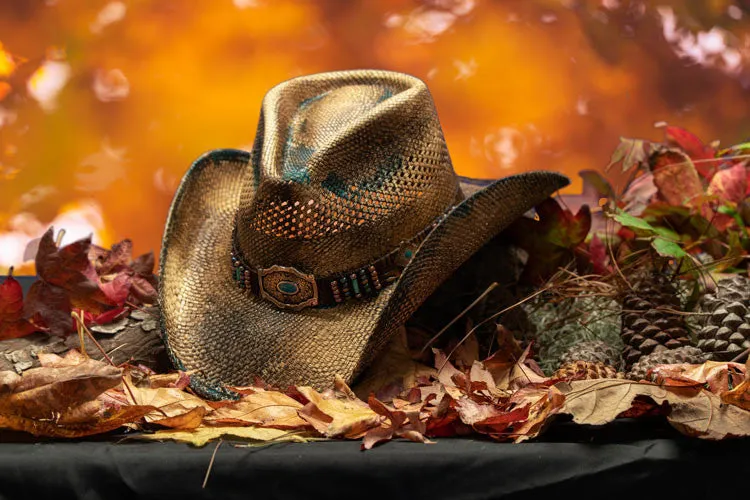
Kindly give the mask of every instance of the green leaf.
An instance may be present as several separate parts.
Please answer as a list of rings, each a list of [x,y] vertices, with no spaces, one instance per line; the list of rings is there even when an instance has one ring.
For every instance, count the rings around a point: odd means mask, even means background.
[[[634,167],[638,166],[647,160],[646,147],[645,141],[637,139],[629,139],[622,136],[618,145],[612,155],[610,161],[605,170],[607,170],[617,163],[622,162],[622,168],[623,172],[627,171]]]
[[[656,226],[658,227],[653,227],[655,233],[661,237],[670,241],[679,242],[681,239],[680,235],[675,231],[665,227],[660,227]]]
[[[746,150],[750,150],[750,142],[743,143],[737,144],[725,149],[719,151],[718,156],[724,156],[728,154],[738,153],[742,153]]]
[[[656,234],[656,229],[651,224],[640,218],[634,216],[626,212],[621,209],[617,208],[615,213],[611,215],[612,218],[622,225],[634,229],[638,229]]]
[[[678,244],[674,242],[661,237],[656,237],[651,243],[652,247],[656,250],[658,254],[664,257],[683,258],[688,256],[687,252]]]

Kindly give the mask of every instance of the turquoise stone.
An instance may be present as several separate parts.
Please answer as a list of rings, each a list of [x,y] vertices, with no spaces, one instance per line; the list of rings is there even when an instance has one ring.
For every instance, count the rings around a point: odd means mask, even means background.
[[[280,281],[277,285],[277,289],[282,293],[287,295],[291,295],[295,294],[299,291],[299,287],[296,283],[289,281]]]
[[[407,259],[411,259],[413,252],[410,250],[406,250],[404,253],[404,254]]]

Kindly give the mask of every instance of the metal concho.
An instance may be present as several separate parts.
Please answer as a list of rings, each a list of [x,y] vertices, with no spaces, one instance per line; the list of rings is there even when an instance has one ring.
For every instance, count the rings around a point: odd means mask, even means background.
[[[317,286],[314,276],[303,273],[294,268],[275,265],[269,268],[258,270],[260,297],[269,301],[278,307],[284,309],[298,310],[318,305],[318,293]]]

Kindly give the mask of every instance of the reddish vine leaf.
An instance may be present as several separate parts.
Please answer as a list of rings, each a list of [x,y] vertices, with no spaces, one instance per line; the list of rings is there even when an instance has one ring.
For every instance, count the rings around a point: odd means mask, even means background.
[[[736,203],[740,203],[745,197],[746,192],[748,188],[747,175],[745,164],[739,163],[718,172],[712,178],[707,191],[709,195],[718,195],[722,200]]]
[[[651,156],[650,162],[654,178],[654,183],[659,190],[659,194],[667,203],[677,206],[697,206],[699,201],[704,195],[703,185],[693,163],[686,154],[678,150],[661,148]]]
[[[70,334],[75,330],[74,325],[74,321],[71,315],[72,307],[67,290],[50,284],[42,280],[37,280],[32,285],[26,297],[26,308],[29,313],[38,315],[47,327],[47,331],[53,335],[64,337]]]
[[[717,150],[705,144],[694,134],[684,129],[674,126],[667,126],[665,131],[668,144],[678,147],[684,151],[692,160],[706,160],[715,158]],[[713,162],[699,162],[696,165],[698,172],[705,178],[710,178],[715,168]]]

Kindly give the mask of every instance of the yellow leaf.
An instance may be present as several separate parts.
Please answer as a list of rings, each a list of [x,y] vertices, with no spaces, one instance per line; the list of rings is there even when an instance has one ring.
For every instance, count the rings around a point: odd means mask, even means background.
[[[190,444],[199,447],[206,445],[210,441],[222,438],[245,440],[256,442],[305,442],[309,440],[303,435],[277,429],[256,427],[200,427],[191,431],[181,430],[163,430],[149,434],[137,434],[130,437],[134,439],[152,441],[164,441],[168,440]]]

